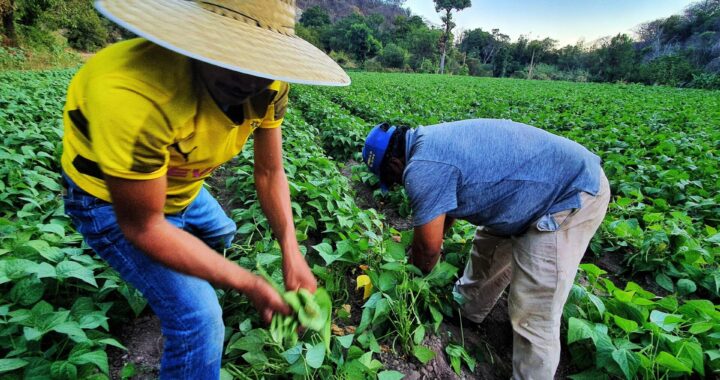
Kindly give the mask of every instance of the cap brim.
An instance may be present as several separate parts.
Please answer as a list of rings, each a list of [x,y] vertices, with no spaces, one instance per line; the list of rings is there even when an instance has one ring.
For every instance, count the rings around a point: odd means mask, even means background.
[[[289,36],[214,13],[203,8],[194,1],[180,0],[98,0],[95,5],[99,12],[114,22],[136,34],[177,53],[231,70],[255,76],[293,83],[335,86],[350,85],[350,79],[341,67],[323,52],[308,42],[296,36]]]

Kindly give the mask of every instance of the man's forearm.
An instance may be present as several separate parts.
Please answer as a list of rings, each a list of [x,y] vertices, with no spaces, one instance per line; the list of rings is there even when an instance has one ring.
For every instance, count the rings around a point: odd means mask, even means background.
[[[286,176],[283,170],[277,170],[268,172],[255,174],[255,178],[256,188],[261,207],[269,222],[272,230],[280,245],[284,258],[288,255],[299,252],[296,238],[289,193],[289,187]]]
[[[137,229],[129,228],[124,229],[125,235],[133,244],[152,258],[176,271],[204,279],[219,286],[236,289],[245,292],[253,289],[256,276],[214,251],[193,235],[174,226],[164,219]]]
[[[428,248],[419,243],[414,241],[411,247],[410,258],[410,262],[421,270],[425,273],[429,273],[434,267],[437,263],[440,257],[440,251],[438,250],[436,251]]]

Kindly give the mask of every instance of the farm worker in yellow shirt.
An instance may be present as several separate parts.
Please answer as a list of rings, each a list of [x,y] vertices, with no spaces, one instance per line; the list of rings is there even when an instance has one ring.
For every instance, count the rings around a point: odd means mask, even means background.
[[[457,218],[478,225],[471,254],[463,276],[456,284],[456,290],[466,299],[462,315],[477,323],[482,323],[506,288],[510,285],[508,304],[513,330],[513,379],[553,380],[560,357],[560,319],[580,262],[592,237],[604,218],[610,197],[610,188],[599,157],[575,142],[531,126],[506,120],[474,119],[409,129],[383,123],[372,129],[366,140],[362,157],[372,172],[379,176],[383,189],[400,183],[404,186],[412,207],[414,231],[410,261],[427,274],[439,261],[444,234]]]
[[[265,281],[212,250],[228,248],[237,227],[202,185],[213,170],[237,154],[252,133],[254,140],[254,180],[260,204],[281,247],[285,284],[290,291],[302,288],[314,291],[318,285],[299,249],[290,205],[289,188],[283,167],[281,127],[288,103],[288,82],[324,85],[348,85],[349,77],[328,56],[294,34],[295,0],[100,0],[95,5],[103,15],[141,37],[118,43],[99,52],[80,69],[69,86],[64,115],[64,133],[62,162],[66,211],[87,243],[127,281],[141,291],[159,318],[165,340],[160,376],[164,379],[219,379],[224,332],[221,310],[212,284],[237,290],[246,294],[266,321],[274,313],[290,312],[280,295]]]

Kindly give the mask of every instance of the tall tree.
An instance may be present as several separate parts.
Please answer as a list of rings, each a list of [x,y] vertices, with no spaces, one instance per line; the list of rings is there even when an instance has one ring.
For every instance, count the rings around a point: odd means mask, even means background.
[[[6,41],[3,42],[9,46],[15,46],[16,42],[16,35],[14,23],[14,4],[13,0],[0,0],[0,17],[2,24],[3,32],[6,37]]]
[[[440,73],[443,74],[444,70],[447,48],[450,36],[450,32],[455,25],[452,21],[452,16],[451,12],[454,10],[459,11],[471,6],[471,0],[434,0],[436,12],[444,12],[445,14],[440,16],[442,21],[443,21],[445,29],[441,42],[441,46],[442,52],[440,66]]]

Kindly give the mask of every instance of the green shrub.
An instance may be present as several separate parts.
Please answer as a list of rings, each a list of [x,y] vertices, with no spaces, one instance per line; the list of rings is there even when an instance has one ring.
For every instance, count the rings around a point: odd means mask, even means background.
[[[74,48],[83,51],[95,51],[103,47],[106,43],[109,37],[108,30],[96,12],[89,12],[85,17],[78,17],[73,24],[68,30],[66,34],[69,45]]]
[[[0,70],[9,70],[18,69],[22,68],[27,59],[25,53],[22,49],[18,48],[8,47],[5,48],[0,46]]]
[[[683,86],[689,84],[693,79],[693,75],[697,72],[686,58],[674,55],[657,58],[646,64],[642,65],[640,69],[639,80],[647,84],[655,84],[675,86]]]
[[[391,68],[404,68],[405,65],[408,59],[408,52],[403,48],[393,43],[388,43],[384,48],[380,56],[380,60],[383,66]]]
[[[706,89],[720,89],[720,74],[700,73],[698,74],[693,74],[693,78],[690,83],[690,87]]]
[[[331,51],[329,54],[330,57],[342,67],[346,69],[353,69],[357,68],[357,64],[346,52],[342,51]]]
[[[437,71],[437,64],[430,59],[426,58],[424,59],[423,59],[417,71],[420,73],[436,73]]]
[[[375,57],[375,58],[370,59],[366,60],[363,64],[363,68],[367,71],[372,71],[379,72],[383,71],[383,67],[380,61]]]

